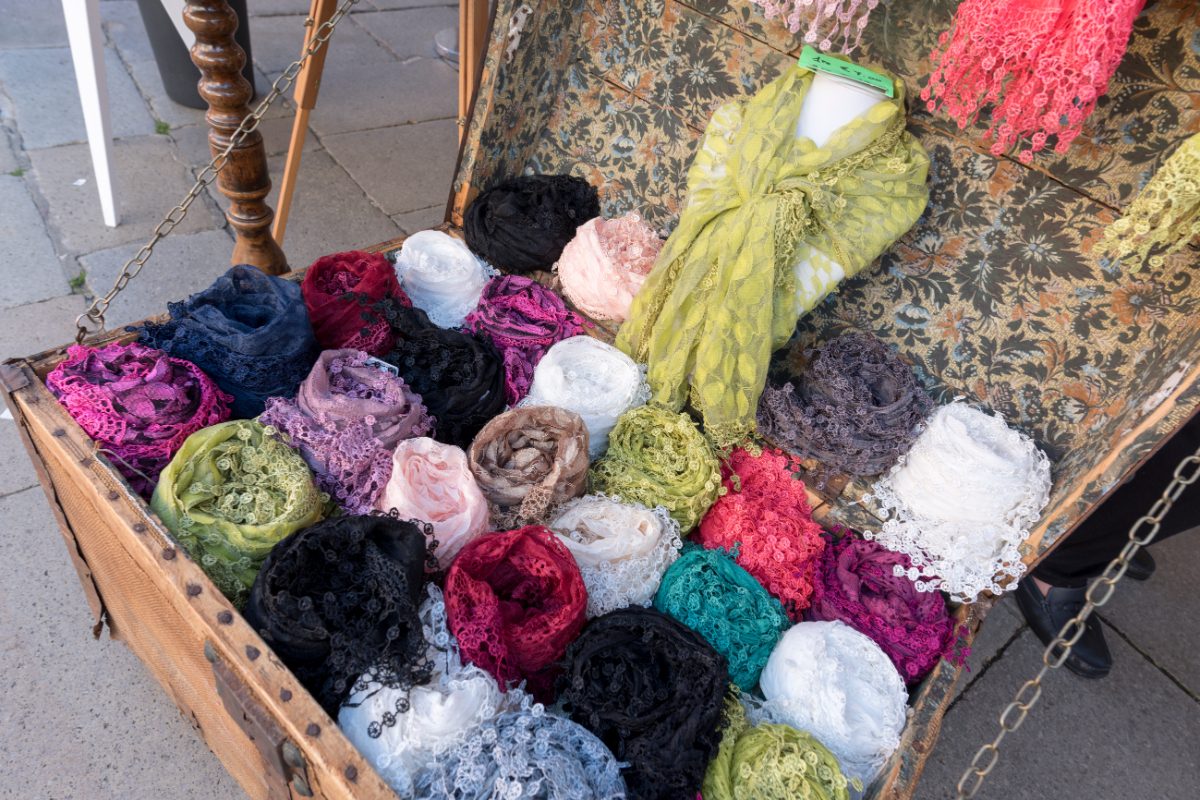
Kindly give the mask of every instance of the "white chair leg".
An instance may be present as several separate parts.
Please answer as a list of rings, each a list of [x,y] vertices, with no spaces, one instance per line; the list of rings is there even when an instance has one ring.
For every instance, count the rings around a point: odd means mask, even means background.
[[[99,0],[62,0],[68,35],[103,218],[107,226],[114,227],[118,224],[112,168],[112,142],[103,40],[100,24]]]

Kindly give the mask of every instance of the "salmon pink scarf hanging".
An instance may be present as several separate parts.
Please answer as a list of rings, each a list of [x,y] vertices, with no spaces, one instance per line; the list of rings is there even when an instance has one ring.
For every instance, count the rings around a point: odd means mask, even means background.
[[[858,47],[872,11],[879,5],[880,0],[751,0],[762,7],[768,20],[781,17],[791,33],[798,33],[807,21],[807,28],[802,41],[827,52],[835,49],[835,39],[839,49],[848,54]]]
[[[991,150],[997,156],[1019,146],[1019,161],[1027,163],[1055,137],[1054,152],[1064,153],[1103,94],[1125,52],[1134,21],[1146,0],[965,0],[959,6],[950,30],[942,33],[931,57],[932,76],[920,95],[931,112],[941,109],[963,129],[974,124],[984,106],[992,106],[986,137],[994,140]]]

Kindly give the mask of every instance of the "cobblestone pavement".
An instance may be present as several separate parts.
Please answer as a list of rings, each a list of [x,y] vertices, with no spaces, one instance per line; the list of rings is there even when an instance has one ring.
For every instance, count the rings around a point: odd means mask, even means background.
[[[107,291],[120,265],[148,236],[156,221],[186,192],[198,167],[209,160],[203,114],[172,103],[162,88],[135,0],[102,2],[121,224],[112,230],[101,223],[60,5],[55,1],[0,0],[0,357],[25,355],[68,341],[89,293]],[[0,798],[240,798],[244,795],[136,659],[120,643],[90,638],[85,603],[32,469],[6,412],[0,423],[0,572]],[[440,221],[456,153],[454,70],[434,57],[433,34],[456,23],[456,6],[446,0],[360,0],[359,9],[336,31],[309,137],[284,248],[292,264],[305,265],[321,254],[411,233]],[[982,798],[1081,800],[1151,796],[1159,800],[1192,800],[1200,794],[1200,627],[1193,578],[1200,566],[1195,533],[1156,548],[1161,572],[1145,586],[1126,581],[1103,618],[1117,657],[1113,675],[1099,684],[1055,674],[1026,726],[1009,738]],[[945,799],[974,750],[994,732],[996,715],[1023,680],[1037,669],[1040,648],[1009,602],[996,609],[978,643],[917,795],[921,800]],[[165,302],[202,288],[227,268],[232,241],[216,192],[204,198],[112,309],[111,326],[162,311]],[[250,0],[255,73],[262,92],[299,52],[308,0]],[[280,176],[293,110],[285,105],[273,110],[263,127],[274,176]]]

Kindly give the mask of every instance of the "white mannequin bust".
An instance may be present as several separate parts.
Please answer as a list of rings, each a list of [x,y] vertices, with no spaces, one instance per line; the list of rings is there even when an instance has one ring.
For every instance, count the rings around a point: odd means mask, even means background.
[[[816,72],[800,112],[796,125],[796,137],[808,137],[819,148],[826,144],[835,131],[864,113],[886,97],[883,93],[862,84],[822,72]],[[794,266],[798,293],[816,279],[811,261],[803,256]],[[834,261],[832,268],[833,287],[845,276],[844,269]]]

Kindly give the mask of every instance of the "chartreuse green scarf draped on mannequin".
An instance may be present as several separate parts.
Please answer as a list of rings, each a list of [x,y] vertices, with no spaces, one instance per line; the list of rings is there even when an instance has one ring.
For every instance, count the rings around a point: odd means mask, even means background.
[[[702,416],[707,435],[720,446],[735,444],[754,431],[756,407],[765,382],[770,353],[789,339],[800,316],[810,310],[845,277],[853,276],[872,262],[915,223],[927,204],[928,156],[912,134],[906,133],[902,82],[895,81],[895,98],[883,98],[863,114],[840,128],[820,147],[796,133],[796,124],[815,73],[795,66],[750,98],[727,103],[714,113],[688,175],[689,198],[674,234],[669,238],[619,334],[617,345],[636,360],[648,363],[652,401],[677,411],[688,401]]]

